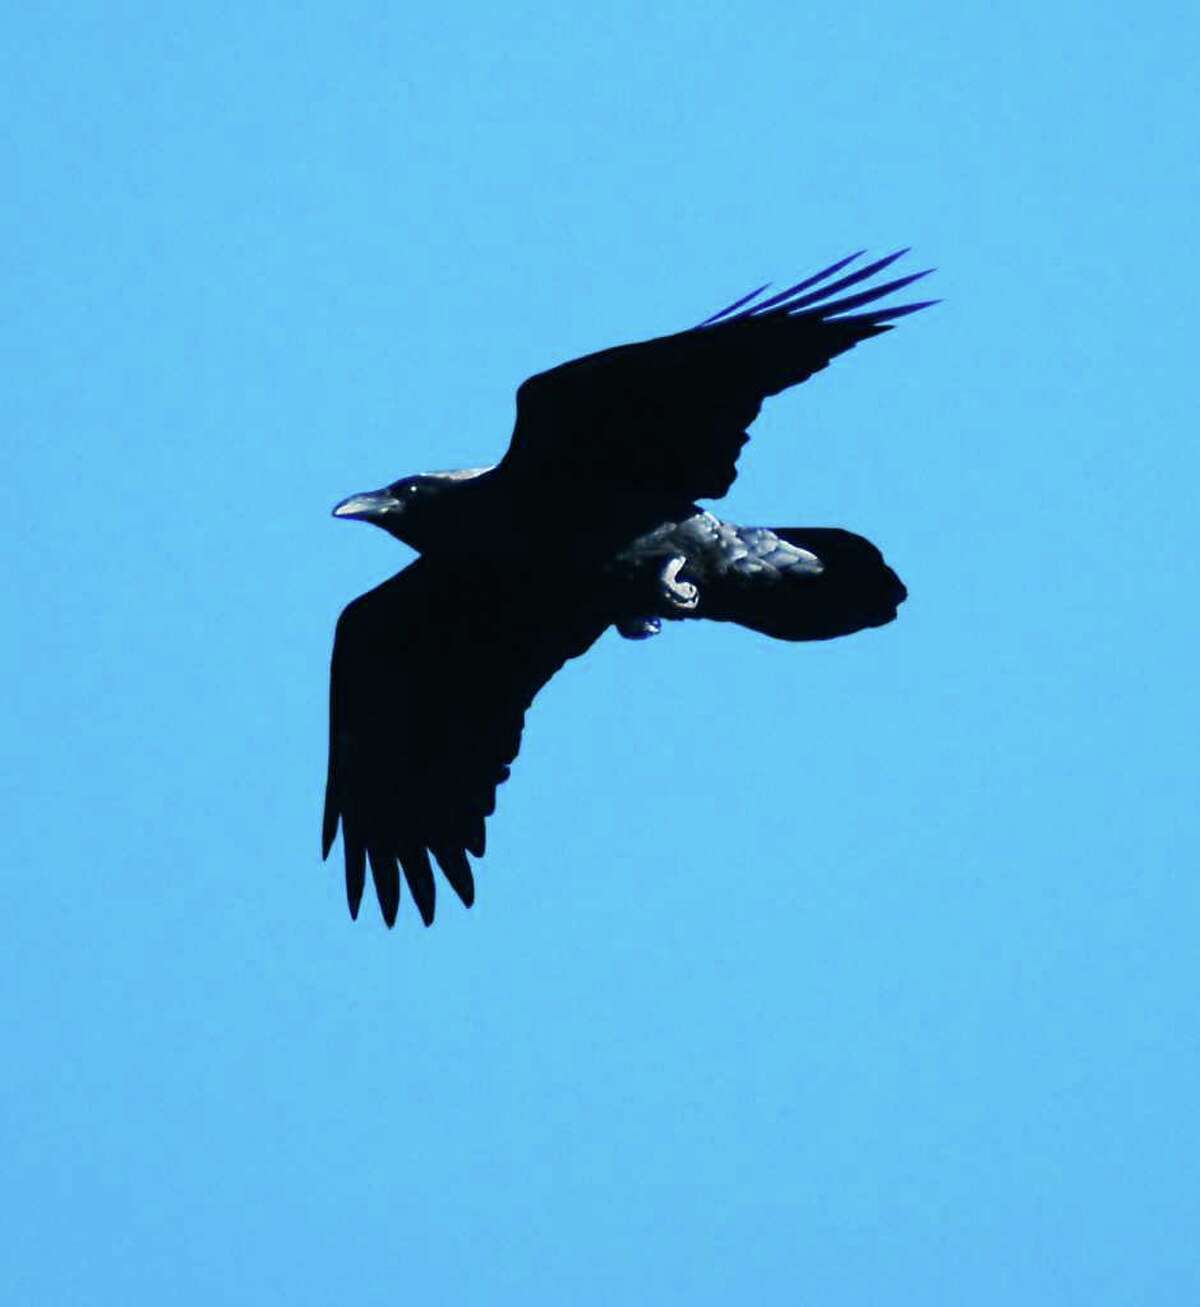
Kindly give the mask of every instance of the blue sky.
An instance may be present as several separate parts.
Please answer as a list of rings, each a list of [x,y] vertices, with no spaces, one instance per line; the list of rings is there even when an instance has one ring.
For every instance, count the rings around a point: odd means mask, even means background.
[[[1196,322],[1197,11],[1186,5],[690,5],[478,6],[44,4],[11,14],[2,47],[5,514],[12,563],[2,581],[6,831],[0,1000],[8,1053],[0,1106],[0,1295],[5,1302],[440,1303],[1187,1304],[1200,1296],[1197,1031]],[[519,380],[577,353],[690,325],[767,277],[786,283],[854,249],[912,244],[946,300],[767,408],[723,512],[743,522],[847,525],[879,542],[912,591],[897,624],[841,642],[796,648],[730,629],[673,629],[644,646],[608,637],[542,694],[491,831],[475,910],[444,901],[435,928],[347,919],[338,870],[317,861],[329,645],[339,606],[408,560],[383,534],[328,518],[341,496],[418,469],[490,462],[504,449]]]

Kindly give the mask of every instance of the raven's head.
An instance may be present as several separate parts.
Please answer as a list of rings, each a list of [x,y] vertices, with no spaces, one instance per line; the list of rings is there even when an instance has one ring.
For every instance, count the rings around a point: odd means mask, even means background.
[[[402,478],[379,490],[352,495],[335,506],[332,513],[336,517],[371,522],[418,551],[425,550],[455,524],[455,516],[450,508],[457,490],[491,468],[475,468],[422,474]]]

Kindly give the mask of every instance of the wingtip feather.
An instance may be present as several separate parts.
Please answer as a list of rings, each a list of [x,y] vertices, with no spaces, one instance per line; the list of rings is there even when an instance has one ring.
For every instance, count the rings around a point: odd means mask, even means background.
[[[435,846],[432,851],[443,873],[465,907],[470,908],[473,904],[475,896],[475,888],[472,872],[464,848],[453,846]]]
[[[473,815],[464,822],[463,837],[463,842],[467,851],[477,858],[482,858],[486,850],[486,825],[482,815]]]
[[[343,844],[345,867],[345,883],[348,905],[352,921],[357,919],[365,887],[366,857],[364,848],[353,841],[347,839],[343,831]]]
[[[395,856],[375,847],[368,849],[368,856],[379,903],[384,920],[389,929],[393,927],[397,917],[400,894],[399,870]]]
[[[419,847],[414,850],[404,850],[400,856],[400,863],[411,894],[425,925],[430,926],[434,920],[436,903],[436,889],[434,877],[427,850],[423,847]]]
[[[322,832],[322,861],[327,860],[336,837],[339,823],[340,814],[331,790],[327,787],[323,813]]]
[[[711,325],[747,304],[770,286],[771,282],[767,282],[741,297],[730,305],[714,314],[697,325],[697,329]]]
[[[835,322],[854,322],[869,323],[873,325],[887,323],[891,321],[939,304],[943,302],[940,298],[906,304],[860,315],[850,315],[832,319]]]

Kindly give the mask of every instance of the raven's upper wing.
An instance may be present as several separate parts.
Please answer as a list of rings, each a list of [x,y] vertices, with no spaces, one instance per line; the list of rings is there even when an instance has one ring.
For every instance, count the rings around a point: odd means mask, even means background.
[[[861,255],[852,255],[783,291],[762,299],[763,286],[691,330],[589,355],[528,378],[518,390],[516,424],[503,469],[543,484],[562,482],[584,491],[631,490],[675,502],[724,496],[735,479],[737,458],[764,398],[801,382],[861,341],[889,329],[887,322],[935,302],[927,301],[843,316],[927,275],[920,272],[842,296],[838,293],[881,272],[906,250],[841,276],[835,276]]]
[[[503,782],[518,751],[525,712],[537,692],[567,659],[585,651],[606,625],[597,615],[551,603],[516,579],[424,557],[346,607],[337,625],[331,669],[330,746],[322,851],[328,855],[341,821],[350,911],[357,916],[369,863],[385,920],[392,926],[399,904],[401,868],[425,924],[433,920],[436,890],[430,854],[465,904],[472,903],[475,889],[467,855],[484,853],[484,819],[494,811],[496,786]]]

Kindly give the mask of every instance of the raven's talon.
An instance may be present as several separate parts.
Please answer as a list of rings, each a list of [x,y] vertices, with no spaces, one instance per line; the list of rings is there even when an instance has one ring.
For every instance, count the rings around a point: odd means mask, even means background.
[[[616,623],[619,634],[625,638],[633,640],[640,640],[650,638],[661,633],[661,619],[656,617],[625,619]]]
[[[691,582],[677,580],[679,572],[686,566],[687,559],[678,556],[669,560],[662,571],[661,579],[666,600],[674,607],[686,610],[696,608],[699,600],[699,588]]]

